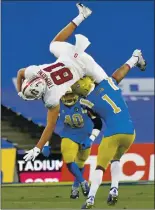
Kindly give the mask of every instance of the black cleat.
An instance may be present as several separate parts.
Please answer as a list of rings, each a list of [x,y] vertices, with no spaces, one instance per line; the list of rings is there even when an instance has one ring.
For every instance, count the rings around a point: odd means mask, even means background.
[[[78,189],[72,189],[71,192],[70,198],[73,199],[78,199],[79,197],[79,193]]]

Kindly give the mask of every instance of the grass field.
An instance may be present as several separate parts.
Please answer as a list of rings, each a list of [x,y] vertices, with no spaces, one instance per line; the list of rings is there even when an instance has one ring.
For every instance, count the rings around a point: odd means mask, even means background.
[[[19,187],[15,186],[15,187],[10,186],[2,187],[2,209],[8,208],[11,209],[24,209],[28,208],[39,209],[44,209],[48,208],[53,209],[59,208],[63,209],[80,209],[85,200],[82,194],[78,200],[72,200],[68,197],[70,196],[70,191],[71,187],[67,186],[50,186],[31,186],[25,187],[27,186]],[[119,201],[115,207],[111,207],[107,206],[106,201],[108,193],[109,186],[101,186],[97,194],[96,200],[95,209],[114,209],[118,208],[125,209],[154,209],[154,185],[130,185],[128,186],[120,186],[119,195]]]

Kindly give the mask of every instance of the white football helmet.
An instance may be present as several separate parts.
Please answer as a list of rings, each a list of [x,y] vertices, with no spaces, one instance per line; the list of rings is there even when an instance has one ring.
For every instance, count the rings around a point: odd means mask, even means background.
[[[22,92],[24,96],[25,96],[27,100],[31,100],[40,99],[43,95],[45,93],[46,85],[45,80],[39,77],[34,77],[36,78],[33,78],[30,80],[25,79],[22,85]]]

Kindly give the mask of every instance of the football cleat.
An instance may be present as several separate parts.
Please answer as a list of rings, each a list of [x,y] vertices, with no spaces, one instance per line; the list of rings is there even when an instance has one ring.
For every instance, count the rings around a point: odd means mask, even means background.
[[[79,197],[79,192],[78,188],[75,188],[71,190],[71,193],[70,198],[73,199],[78,199]]]
[[[77,3],[76,5],[78,9],[80,14],[82,14],[85,19],[89,16],[91,15],[92,11],[93,10],[91,10],[87,7],[80,3]]]
[[[117,188],[113,187],[115,188],[111,188],[109,194],[107,201],[107,204],[110,205],[115,205],[117,203],[118,199],[118,192]]]
[[[146,67],[147,64],[142,55],[142,54],[141,50],[136,49],[133,53],[132,57],[133,56],[138,58],[138,60],[135,66],[137,66],[141,71],[145,71]]]
[[[81,188],[84,196],[87,196],[89,193],[90,188],[88,183],[85,179],[85,181],[81,182]]]
[[[81,209],[92,209],[94,205],[95,200],[94,196],[90,196],[90,198],[89,196],[85,203],[82,207]]]

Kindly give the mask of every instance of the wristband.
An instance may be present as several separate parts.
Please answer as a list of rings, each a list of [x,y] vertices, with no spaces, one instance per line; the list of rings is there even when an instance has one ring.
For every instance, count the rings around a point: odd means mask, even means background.
[[[97,129],[93,129],[92,132],[91,136],[89,137],[93,142],[99,134],[100,132],[101,131]]]
[[[93,142],[95,140],[96,136],[92,135],[89,137]]]

